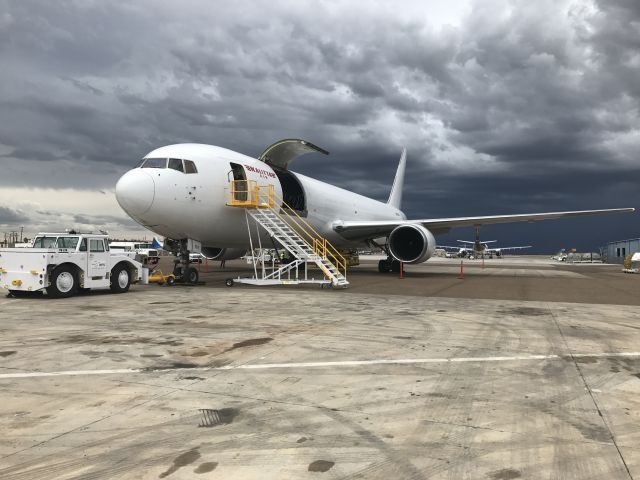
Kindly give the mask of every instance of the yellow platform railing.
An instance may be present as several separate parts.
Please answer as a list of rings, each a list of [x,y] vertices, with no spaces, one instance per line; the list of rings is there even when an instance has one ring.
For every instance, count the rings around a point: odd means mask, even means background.
[[[303,218],[277,194],[273,185],[259,185],[255,180],[237,180],[230,182],[230,198],[226,205],[237,207],[252,208],[269,208],[307,244],[318,255],[328,260],[346,279],[347,275],[347,262],[338,249],[322,236]]]
[[[275,208],[275,190],[273,185],[259,185],[255,180],[238,180],[230,182],[230,197],[227,205],[236,207],[253,208]]]

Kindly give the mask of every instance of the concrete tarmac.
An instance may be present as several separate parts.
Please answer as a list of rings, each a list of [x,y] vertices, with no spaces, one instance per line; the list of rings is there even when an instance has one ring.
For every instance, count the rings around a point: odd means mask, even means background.
[[[400,281],[398,273],[379,274],[377,270],[377,258],[369,259],[363,257],[360,266],[348,269],[351,285],[344,293],[358,293],[458,298],[518,300],[589,303],[624,305],[640,305],[638,290],[640,275],[622,274],[622,265],[600,264],[566,264],[541,256],[508,256],[501,259],[485,260],[484,267],[481,260],[463,260],[464,280],[460,279],[460,259],[433,258],[422,264],[406,266],[404,279]],[[220,268],[220,262],[212,262],[208,265],[200,265],[201,278],[206,281],[208,287],[225,288],[225,278],[253,276],[253,267],[242,260],[227,261],[224,269]],[[171,259],[162,259],[165,270],[171,270]],[[296,287],[315,291],[317,286]],[[252,288],[244,285],[237,288]],[[316,269],[316,276],[322,277]]]
[[[535,287],[550,282],[581,282],[586,288],[607,284],[608,275],[630,292],[636,291],[637,276],[617,274],[619,267],[587,266],[511,265],[516,274],[467,270],[462,281],[448,271],[456,265],[434,261],[432,272],[412,267],[406,279],[377,275],[370,264],[353,269],[351,289],[343,291],[289,288],[222,287],[222,279],[233,269],[240,271],[246,267],[227,263],[227,271],[210,270],[205,287],[134,286],[128,294],[93,293],[62,300],[0,298],[0,479],[212,478],[255,479],[516,479],[520,478],[607,479],[640,478],[640,306],[599,303],[600,293],[590,290],[579,294],[597,301],[577,303],[548,300],[552,287]],[[502,282],[499,296],[522,297],[477,299],[484,282]],[[431,290],[458,281],[456,285],[432,296]]]

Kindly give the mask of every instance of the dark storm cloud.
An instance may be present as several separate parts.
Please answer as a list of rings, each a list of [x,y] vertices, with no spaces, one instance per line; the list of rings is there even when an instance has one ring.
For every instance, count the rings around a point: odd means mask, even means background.
[[[127,217],[104,214],[85,215],[66,211],[55,211],[25,208],[24,210],[16,210],[0,206],[0,230],[13,231],[24,225],[26,236],[45,231],[64,231],[71,228],[86,231],[92,231],[105,230],[115,232],[136,232],[140,234],[149,234],[143,228]]]
[[[139,225],[132,220],[109,215],[80,215],[76,214],[72,216],[75,224],[86,225],[107,225],[132,228]]]
[[[5,225],[9,225],[27,221],[29,218],[22,213],[17,211],[10,208],[0,206],[0,225],[4,224]]]
[[[406,207],[409,216],[420,217],[638,205],[640,197],[631,179],[639,178],[640,116],[640,67],[639,2],[632,0],[585,2],[474,1],[456,26],[434,23],[430,9],[416,4],[288,2],[181,2],[45,2],[0,0],[0,76],[0,186],[112,187],[120,174],[153,148],[170,143],[199,142],[215,144],[256,156],[277,138],[303,137],[333,152],[331,156],[308,155],[297,162],[295,170],[383,200],[387,196],[402,145],[409,149]],[[630,218],[610,234],[628,236],[638,224]]]

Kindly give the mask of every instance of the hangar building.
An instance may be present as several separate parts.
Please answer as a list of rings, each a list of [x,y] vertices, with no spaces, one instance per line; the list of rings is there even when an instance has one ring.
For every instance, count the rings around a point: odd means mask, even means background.
[[[624,257],[628,254],[632,254],[636,252],[640,252],[640,238],[633,238],[635,239],[630,239],[614,241],[608,243],[602,248],[603,260],[607,263],[623,263]]]

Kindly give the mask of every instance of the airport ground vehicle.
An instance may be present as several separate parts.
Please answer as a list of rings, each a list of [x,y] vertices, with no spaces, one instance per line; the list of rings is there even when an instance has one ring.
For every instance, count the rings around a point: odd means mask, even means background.
[[[176,280],[174,274],[164,274],[158,267],[150,273],[149,278],[149,283],[156,283],[160,285],[165,284],[169,286],[173,286]]]
[[[23,296],[31,292],[45,292],[52,297],[69,297],[80,291],[96,288],[110,288],[113,293],[123,293],[129,290],[130,284],[140,281],[142,272],[142,263],[121,254],[110,252],[107,235],[102,234],[80,233],[39,233],[35,238],[31,248],[0,249],[0,286],[15,296]]]
[[[189,256],[189,262],[191,263],[195,263],[199,264],[203,263],[206,257],[205,257],[200,253],[191,253]]]
[[[116,254],[117,251],[131,253],[129,252],[134,252],[135,254],[140,256],[138,260],[144,259],[144,263],[152,266],[157,264],[159,260],[159,251],[153,247],[151,243],[139,242],[109,242],[109,249]]]

